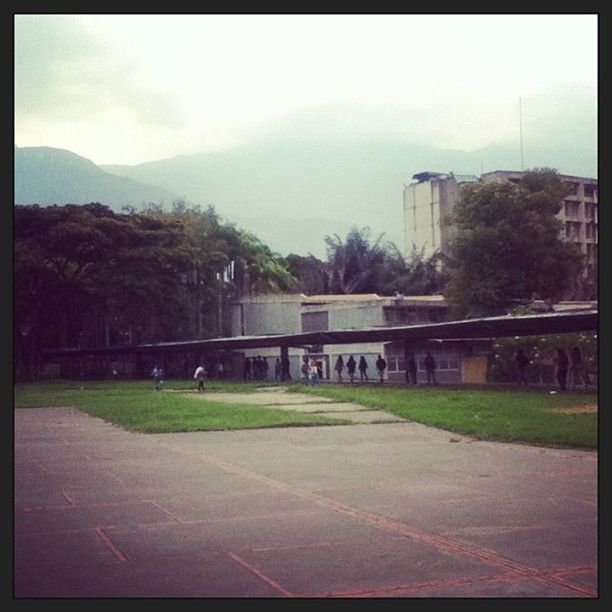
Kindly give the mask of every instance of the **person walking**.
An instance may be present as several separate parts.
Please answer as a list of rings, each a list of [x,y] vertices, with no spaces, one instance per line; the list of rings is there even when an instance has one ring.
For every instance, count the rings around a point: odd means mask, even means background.
[[[339,383],[340,382],[342,382],[342,372],[344,368],[344,363],[342,355],[339,355],[336,361],[334,368],[337,373]]]
[[[309,379],[310,371],[308,358],[304,356],[301,368],[301,372],[304,382],[308,383]]]
[[[411,356],[408,361],[408,366],[409,382],[415,385],[417,384],[417,365],[415,357]]]
[[[352,354],[350,356],[346,363],[347,371],[351,383],[355,382],[354,381],[354,377],[356,366],[356,362]]]
[[[515,356],[515,362],[517,369],[517,384],[526,386],[528,384],[526,372],[527,367],[529,363],[529,358],[524,353],[523,349],[519,348]]]
[[[163,371],[160,367],[156,366],[155,365],[151,374],[154,380],[155,384],[155,389],[156,391],[160,391],[163,384],[162,375],[163,377]]]
[[[196,369],[194,373],[193,377],[197,382],[197,392],[201,392],[205,390],[204,384],[206,373],[205,369],[202,364],[199,364]]]
[[[387,365],[387,363],[385,359],[379,354],[375,363],[377,371],[378,371],[379,378],[379,382],[382,383],[384,382],[384,376]]]
[[[368,377],[367,372],[368,366],[364,356],[362,355],[360,358],[358,367],[360,372],[360,381],[365,381],[369,380]]]
[[[426,355],[424,362],[426,373],[427,381],[427,385],[436,385],[436,363],[434,358],[429,351]]]
[[[558,348],[556,352],[556,356],[554,359],[556,366],[556,375],[560,390],[565,390],[566,388],[567,377],[568,367],[568,358],[563,348]]]

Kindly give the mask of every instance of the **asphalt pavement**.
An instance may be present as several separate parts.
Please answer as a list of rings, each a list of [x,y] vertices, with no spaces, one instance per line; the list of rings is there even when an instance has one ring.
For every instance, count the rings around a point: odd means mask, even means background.
[[[165,434],[132,433],[71,408],[15,409],[14,462],[14,598],[598,598],[597,452],[486,442],[405,421],[385,422],[385,414],[349,425]],[[278,402],[274,406],[342,415],[367,412],[349,406],[334,406],[317,398],[316,403]]]

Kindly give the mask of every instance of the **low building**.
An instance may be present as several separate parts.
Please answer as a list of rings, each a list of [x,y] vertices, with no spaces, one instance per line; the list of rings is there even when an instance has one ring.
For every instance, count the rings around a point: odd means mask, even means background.
[[[232,336],[245,336],[346,330],[442,322],[446,320],[447,307],[442,295],[385,297],[374,294],[340,295],[321,295],[287,294],[264,296],[246,297],[232,304]],[[351,354],[357,362],[362,355],[368,366],[367,373],[369,381],[377,379],[375,362],[379,354],[387,360],[386,380],[400,382],[407,381],[406,363],[409,356],[414,356],[417,364],[417,381],[424,383],[426,379],[424,361],[427,353],[432,353],[437,364],[436,377],[441,384],[478,383],[486,381],[486,361],[489,348],[488,340],[433,340],[413,341],[409,346],[399,342],[374,342],[355,344],[333,344],[293,347],[289,349],[289,372],[292,379],[300,379],[303,359],[316,359],[325,380],[338,380],[334,365],[341,354],[345,363]],[[274,364],[279,355],[276,348],[246,349],[243,356],[250,359],[265,357],[269,364]],[[267,378],[274,378],[274,371],[270,370]],[[360,380],[359,370],[355,380]],[[345,369],[343,379],[347,377]]]

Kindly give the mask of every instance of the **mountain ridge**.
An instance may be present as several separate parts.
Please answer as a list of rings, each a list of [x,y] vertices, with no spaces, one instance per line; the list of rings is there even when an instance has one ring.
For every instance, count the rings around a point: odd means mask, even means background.
[[[70,203],[66,186],[96,174],[100,187],[104,184],[115,202],[127,198],[120,193],[131,188],[132,204],[136,195],[142,196],[140,202],[170,202],[182,199],[191,204],[214,207],[224,221],[236,224],[254,233],[274,250],[284,255],[291,253],[324,255],[324,236],[335,233],[344,236],[352,226],[371,228],[373,238],[382,233],[403,251],[402,191],[415,174],[426,170],[478,175],[493,170],[516,169],[520,166],[520,155],[515,146],[494,145],[474,151],[464,151],[407,143],[397,140],[365,139],[332,143],[303,138],[260,142],[224,150],[181,155],[135,165],[97,165],[70,151],[56,155],[55,167],[37,168],[22,153],[28,149],[30,158],[42,150],[48,157],[53,150],[49,148],[16,148],[15,180],[15,203],[33,203],[31,184],[37,185],[40,203],[49,199],[49,191],[56,200]],[[553,167],[563,174],[589,176],[597,161],[589,151],[577,156],[574,151],[530,150],[525,155],[526,168]],[[101,196],[87,201],[101,201],[116,209],[117,205]],[[88,162],[79,166],[67,153]]]

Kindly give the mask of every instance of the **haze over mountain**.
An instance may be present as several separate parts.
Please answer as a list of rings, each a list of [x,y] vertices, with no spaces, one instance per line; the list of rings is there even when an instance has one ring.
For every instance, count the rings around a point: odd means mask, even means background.
[[[109,174],[87,159],[69,151],[50,147],[15,147],[14,204],[30,204],[37,203],[41,205],[100,202],[105,204],[120,213],[122,205],[131,204],[137,208],[141,203],[169,201],[178,197],[162,187],[145,184],[131,178]]]
[[[82,203],[98,200],[119,211],[124,203],[138,206],[143,202],[163,202],[166,209],[177,198],[202,207],[212,205],[223,219],[253,232],[274,250],[284,255],[291,253],[325,255],[324,236],[336,233],[344,237],[351,226],[370,227],[374,238],[380,234],[403,250],[402,190],[415,173],[426,170],[476,175],[497,169],[520,170],[520,152],[516,146],[495,145],[470,152],[438,148],[391,140],[364,138],[333,143],[302,138],[273,140],[225,150],[176,157],[132,166],[106,165],[100,167],[73,153],[58,149],[31,147],[15,149],[15,204]],[[524,151],[524,168],[551,167],[564,174],[597,177],[597,162],[593,151],[531,149]]]

